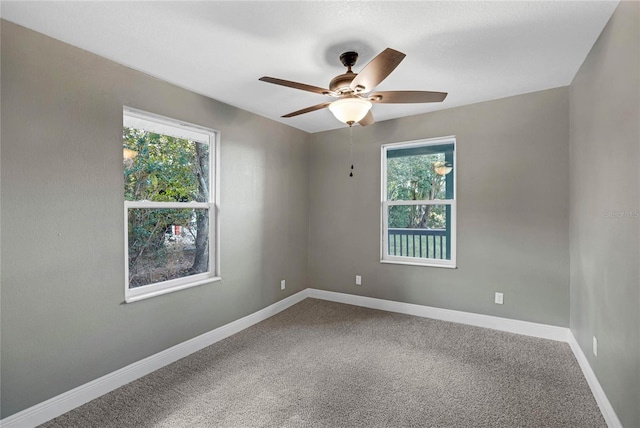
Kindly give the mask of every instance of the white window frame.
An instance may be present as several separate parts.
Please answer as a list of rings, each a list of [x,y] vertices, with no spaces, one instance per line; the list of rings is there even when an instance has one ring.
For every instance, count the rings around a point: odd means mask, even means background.
[[[158,130],[166,129],[168,132],[172,129],[179,131],[178,137],[191,139],[195,141],[209,145],[209,202],[164,202],[140,201],[124,201],[124,230],[125,302],[129,303],[221,280],[220,271],[220,227],[219,223],[220,177],[220,135],[219,131],[193,124],[180,121],[129,107],[123,107],[123,127],[125,117],[143,125],[148,122]],[[209,268],[207,272],[169,280],[129,289],[129,272],[128,215],[129,209],[150,209],[207,209],[209,214]]]
[[[449,268],[456,268],[457,198],[457,158],[456,136],[442,137],[385,144],[381,145],[381,217],[380,230],[381,234],[380,247],[380,262],[394,264]],[[453,144],[453,171],[453,199],[442,199],[413,201],[387,201],[387,151],[403,148],[419,147],[446,144]],[[451,209],[451,237],[450,260],[430,258],[424,258],[388,255],[388,210],[390,206],[401,206],[403,205],[449,205]]]

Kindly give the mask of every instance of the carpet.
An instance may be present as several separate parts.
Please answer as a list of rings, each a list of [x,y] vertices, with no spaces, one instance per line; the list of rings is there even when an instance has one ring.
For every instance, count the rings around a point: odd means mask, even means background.
[[[47,427],[441,427],[607,427],[570,347],[565,343],[424,318],[392,313],[313,299],[306,299],[271,318],[94,400],[43,425]]]

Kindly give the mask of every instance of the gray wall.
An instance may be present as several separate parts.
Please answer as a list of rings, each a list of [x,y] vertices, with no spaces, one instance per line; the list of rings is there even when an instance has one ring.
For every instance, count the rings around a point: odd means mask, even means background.
[[[366,127],[353,128],[355,177],[349,178],[349,143],[348,128],[312,134],[310,158],[310,231],[309,270],[310,286],[321,289],[563,326],[569,326],[569,108],[567,87],[550,90],[379,123]],[[457,182],[458,212],[457,269],[380,264],[380,144],[449,135],[457,135]],[[504,305],[493,304],[495,290],[504,292]],[[355,274],[363,275],[363,286],[355,286]]]
[[[640,332],[640,219],[632,217],[608,218],[604,212],[640,210],[640,132],[638,3],[622,3],[571,86],[354,128],[355,178],[349,178],[348,129],[310,135],[185,90],[2,20],[1,187],[2,323],[2,418],[257,310],[309,286],[317,288],[563,326],[570,325],[625,426],[639,426]],[[218,129],[222,136],[222,281],[131,304],[123,304],[123,215],[121,139],[121,111],[123,104]],[[380,144],[449,135],[457,135],[458,187],[458,270],[380,264]],[[591,356],[591,335],[599,338],[599,358]],[[505,305],[493,304],[493,291],[505,292]],[[354,275],[363,275],[363,286],[354,286]],[[287,291],[279,291],[279,279],[287,279]]]
[[[1,329],[2,339],[2,418],[255,311],[307,287],[308,173],[308,134],[193,93],[2,20],[1,100],[2,284]],[[124,304],[123,222],[122,105],[134,107],[221,130],[222,281],[130,304]],[[280,279],[287,279],[287,290],[280,292]]]
[[[640,427],[640,221],[640,174],[640,2],[621,2],[571,85],[571,275],[571,328],[622,423],[626,427]],[[598,339],[598,358],[592,354],[592,338],[594,334]]]

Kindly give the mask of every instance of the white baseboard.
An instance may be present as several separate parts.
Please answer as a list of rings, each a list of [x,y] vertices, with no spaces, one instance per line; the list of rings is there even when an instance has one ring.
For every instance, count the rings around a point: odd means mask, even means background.
[[[422,317],[442,320],[487,328],[524,335],[565,342],[569,344],[579,364],[604,418],[609,428],[623,428],[613,408],[595,375],[588,361],[569,328],[560,327],[485,315],[432,307],[354,295],[309,288],[308,297],[382,310]]]
[[[594,397],[609,428],[623,428],[621,423],[589,363],[586,356],[571,331],[569,333],[568,342],[578,362],[594,396]]]
[[[472,313],[413,304],[354,295],[314,289],[309,289],[309,297],[314,298],[393,312],[447,321],[482,327],[530,336],[565,342],[568,340],[569,329],[555,326]]]
[[[598,405],[609,428],[622,428],[620,421],[588,362],[586,357],[569,329],[561,327],[439,308],[308,288],[261,310],[125,367],[4,419],[0,421],[0,428],[27,428],[41,424],[141,377],[243,330],[280,312],[308,297],[416,316],[454,322],[547,339],[565,342],[569,344],[583,372]]]
[[[172,347],[73,389],[1,420],[0,424],[1,428],[21,428],[34,427],[50,420],[124,385],[202,349],[243,330],[280,312],[308,297],[308,288],[254,313]]]

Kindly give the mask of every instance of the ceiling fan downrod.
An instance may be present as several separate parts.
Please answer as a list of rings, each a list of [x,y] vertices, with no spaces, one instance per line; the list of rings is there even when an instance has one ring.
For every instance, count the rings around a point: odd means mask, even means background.
[[[356,64],[358,57],[358,53],[354,51],[349,51],[341,54],[340,59],[341,63],[348,68],[346,72],[335,77],[331,81],[328,88],[333,92],[339,95],[347,95],[353,93],[351,87],[350,87],[352,80],[358,75],[352,71],[352,67]]]

